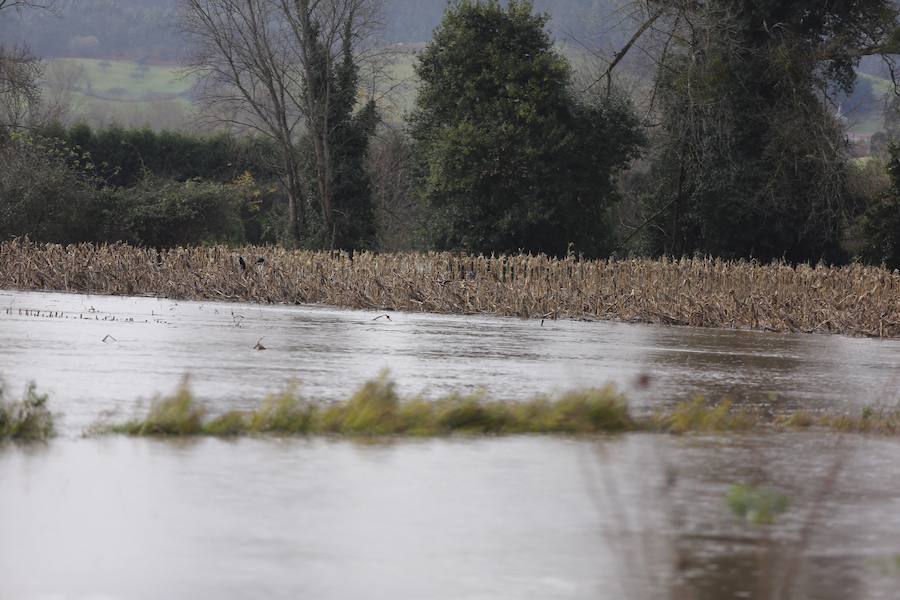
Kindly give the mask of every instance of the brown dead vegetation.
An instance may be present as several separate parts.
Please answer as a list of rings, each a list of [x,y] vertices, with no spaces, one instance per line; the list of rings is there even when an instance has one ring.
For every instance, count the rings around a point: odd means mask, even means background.
[[[900,273],[858,265],[837,268],[721,261],[712,259],[654,260],[602,260],[556,259],[540,256],[478,257],[446,253],[408,254],[341,253],[296,251],[270,247],[251,247],[233,250],[222,247],[179,248],[160,252],[123,245],[40,245],[22,239],[0,243],[0,289],[47,290],[117,295],[154,295],[180,299],[209,299],[279,303],[325,304],[352,308],[462,314],[486,314],[549,319],[616,320],[687,326],[753,329],[782,332],[833,333],[875,337],[900,337]]]

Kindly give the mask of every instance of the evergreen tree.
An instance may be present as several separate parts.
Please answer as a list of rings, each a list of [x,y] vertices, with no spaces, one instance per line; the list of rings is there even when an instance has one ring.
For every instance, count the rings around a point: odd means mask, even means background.
[[[429,212],[428,220],[433,243],[439,248],[486,252],[514,252],[520,250],[562,255],[573,245],[575,250],[594,257],[608,250],[611,245],[606,213],[617,197],[611,176],[634,156],[641,139],[630,105],[620,100],[589,103],[573,94],[569,64],[554,48],[546,29],[547,16],[533,14],[531,2],[512,0],[504,7],[498,0],[462,0],[449,9],[416,68],[421,84],[410,126],[422,169],[421,194]]]
[[[889,0],[774,2],[767,0],[714,0],[688,7],[690,27],[672,43],[672,52],[659,67],[658,83],[663,132],[654,164],[658,187],[647,208],[654,226],[647,228],[654,253],[676,255],[699,253],[728,257],[754,257],[765,261],[784,258],[790,261],[843,260],[841,242],[848,215],[847,169],[848,150],[842,126],[827,98],[832,92],[851,93],[855,80],[854,68],[861,56],[889,48],[898,13]]]

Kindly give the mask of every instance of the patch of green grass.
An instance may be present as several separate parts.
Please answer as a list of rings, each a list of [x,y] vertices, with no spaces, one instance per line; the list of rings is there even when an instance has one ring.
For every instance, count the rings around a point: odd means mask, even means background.
[[[158,399],[154,401],[148,414],[144,419],[138,419],[108,428],[112,432],[138,436],[182,436],[199,435],[204,433],[204,420],[206,413],[205,409],[197,405],[190,390],[189,383],[186,378],[171,397]]]
[[[726,497],[726,502],[734,515],[753,525],[764,525],[773,524],[778,516],[786,512],[789,507],[789,500],[785,495],[769,488],[744,485],[736,485],[731,488]]]
[[[47,396],[37,393],[35,384],[31,383],[27,388],[24,398],[19,401],[6,401],[4,395],[4,388],[0,382],[0,440],[9,439],[19,441],[28,441],[45,440],[53,436],[55,432],[53,416],[47,406]]]
[[[524,402],[489,401],[483,394],[447,396],[433,400],[401,397],[387,372],[364,384],[346,401],[328,404],[306,400],[295,386],[268,398],[254,411],[231,411],[208,420],[206,410],[196,402],[185,380],[172,396],[155,400],[146,416],[118,425],[93,427],[88,433],[118,433],[135,436],[231,436],[268,434],[291,435],[330,435],[354,437],[548,434],[580,435],[651,432],[681,435],[696,433],[730,433],[766,430],[779,431],[817,427],[838,432],[900,435],[900,410],[865,409],[859,416],[814,416],[805,412],[774,418],[735,408],[731,402],[709,404],[702,398],[678,404],[671,410],[650,417],[633,417],[625,398],[610,387],[566,393],[556,398],[540,397]]]
[[[900,435],[900,407],[891,408],[875,407],[864,407],[858,415],[849,415],[827,416],[820,420],[821,424],[835,431],[845,433],[890,435]]]
[[[631,418],[626,401],[611,388],[566,394],[557,401],[542,398],[523,403],[485,401],[481,395],[463,396],[453,395],[430,402],[421,398],[402,399],[386,373],[364,384],[347,401],[326,405],[310,402],[302,398],[294,388],[267,399],[258,410],[247,412],[230,412],[210,420],[205,419],[206,411],[196,403],[185,382],[171,397],[156,400],[145,418],[94,430],[100,433],[119,433],[136,436],[208,435],[223,436],[267,434],[367,436],[431,436],[461,434],[481,434],[564,433],[568,434],[615,433],[638,429],[638,424]]]
[[[299,397],[294,387],[283,393],[269,398],[264,402],[261,408],[246,416],[250,432],[257,433],[306,434],[312,430],[317,413],[317,407]]]
[[[656,424],[657,429],[676,434],[683,434],[693,432],[734,432],[751,430],[759,425],[760,421],[755,415],[743,410],[734,410],[732,402],[728,401],[712,405],[708,404],[704,398],[698,398],[693,401],[680,403],[672,412],[658,416]]]
[[[780,418],[776,421],[777,425],[791,429],[808,429],[818,425],[818,419],[806,411],[800,411]]]
[[[88,95],[107,99],[146,100],[154,98],[174,98],[190,91],[195,82],[195,77],[186,76],[182,70],[176,66],[144,65],[128,61],[82,59],[67,59],[50,60],[51,66],[55,64],[68,69],[80,69],[82,77],[78,84],[79,91]]]

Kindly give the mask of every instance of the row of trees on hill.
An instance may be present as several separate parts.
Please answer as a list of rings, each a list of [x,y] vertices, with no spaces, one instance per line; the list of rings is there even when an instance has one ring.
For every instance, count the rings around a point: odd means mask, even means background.
[[[415,68],[421,85],[406,128],[391,131],[379,125],[377,102],[362,92],[359,66],[378,50],[372,36],[380,19],[372,0],[184,0],[178,18],[192,45],[191,66],[200,78],[205,116],[232,133],[210,139],[132,131],[47,128],[7,135],[6,147],[38,153],[55,148],[51,163],[61,177],[67,168],[84,192],[85,212],[108,224],[100,237],[158,245],[198,240],[188,234],[195,227],[206,241],[274,241],[318,249],[431,248],[486,252],[682,255],[699,253],[734,258],[844,261],[853,253],[875,262],[900,260],[900,185],[861,186],[860,177],[888,181],[888,175],[853,162],[832,98],[852,92],[861,58],[897,51],[899,11],[890,0],[776,3],[765,0],[636,0],[631,7],[639,17],[632,33],[590,78],[581,77],[552,43],[547,20],[526,0],[458,0],[451,5]],[[40,219],[66,223],[46,207],[28,210],[14,172],[0,178],[0,201],[8,214],[27,214],[28,218],[0,223],[0,236],[44,231],[46,240],[61,237],[37,226]],[[645,90],[648,101],[636,106],[621,92],[619,71],[636,53],[651,57],[655,74]],[[215,194],[225,197],[223,214],[215,214]],[[897,152],[890,173],[900,177]],[[4,199],[19,197],[17,208]]]

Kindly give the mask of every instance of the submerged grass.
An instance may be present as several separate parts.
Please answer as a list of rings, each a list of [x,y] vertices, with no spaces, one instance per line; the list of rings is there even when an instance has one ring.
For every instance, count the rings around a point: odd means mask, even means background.
[[[838,414],[814,415],[803,411],[777,417],[735,407],[732,402],[710,403],[702,398],[679,403],[671,409],[651,416],[632,416],[626,399],[612,387],[571,392],[555,397],[542,396],[523,402],[491,401],[482,394],[452,394],[432,401],[421,397],[403,398],[386,372],[362,385],[347,401],[332,403],[316,402],[303,397],[296,385],[265,399],[257,410],[233,411],[209,418],[207,410],[194,397],[185,378],[171,396],[156,398],[146,415],[120,424],[99,423],[85,433],[91,435],[116,433],[132,436],[172,436],[319,435],[360,437],[543,434],[582,435],[640,432],[680,435],[817,429],[830,432],[890,436],[900,436],[900,404],[892,408],[865,407],[858,415]],[[21,402],[4,402],[0,385],[0,439],[44,439],[53,435],[53,418],[46,405],[47,397],[36,393],[33,383]]]
[[[48,396],[37,393],[35,383],[29,384],[22,400],[18,401],[6,401],[4,387],[0,381],[0,441],[5,440],[28,441],[45,440],[53,436],[55,432],[53,415],[49,410],[47,404]]]
[[[527,402],[509,402],[487,401],[480,395],[453,395],[431,401],[422,398],[402,399],[397,391],[395,383],[385,374],[366,383],[345,402],[322,404],[303,399],[295,387],[265,400],[258,410],[250,411],[232,411],[211,419],[206,419],[206,411],[192,396],[185,381],[172,396],[156,400],[145,418],[94,429],[97,433],[118,433],[135,436],[190,436],[194,435],[229,436],[260,434],[365,436],[439,436],[459,434],[488,435],[535,433],[583,434],[614,433],[639,430],[641,425],[631,417],[626,400],[611,388],[569,393],[556,400],[540,398]]]
[[[656,420],[656,429],[677,434],[693,432],[738,432],[752,430],[760,425],[760,417],[745,410],[735,410],[732,403],[728,401],[713,405],[709,405],[704,398],[698,398],[692,401],[680,403],[672,412],[659,415]]]
[[[892,436],[900,434],[900,405],[892,408],[878,407],[866,407],[857,415],[824,416],[819,419],[819,424],[832,430],[844,433],[871,434]]]

